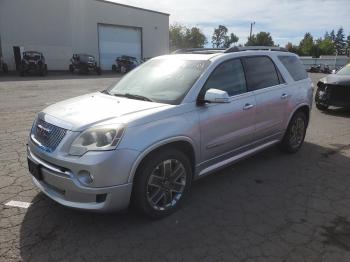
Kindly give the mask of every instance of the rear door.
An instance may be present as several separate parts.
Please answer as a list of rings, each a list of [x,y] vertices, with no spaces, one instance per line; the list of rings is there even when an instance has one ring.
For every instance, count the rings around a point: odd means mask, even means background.
[[[217,162],[231,156],[237,148],[248,144],[252,142],[254,129],[255,107],[255,100],[253,92],[248,92],[243,67],[240,59],[233,59],[224,62],[217,66],[207,80],[201,91],[202,96],[208,89],[219,89],[227,92],[230,97],[230,103],[215,103],[202,105],[199,110],[201,139],[201,152],[202,160],[207,166],[213,162]]]
[[[255,94],[256,102],[256,119],[255,126],[254,141],[270,139],[273,140],[274,138],[282,133],[285,113],[287,109],[287,101],[289,96],[286,84],[271,58],[267,56],[252,56],[250,57],[243,57],[243,62],[246,74],[248,89]]]

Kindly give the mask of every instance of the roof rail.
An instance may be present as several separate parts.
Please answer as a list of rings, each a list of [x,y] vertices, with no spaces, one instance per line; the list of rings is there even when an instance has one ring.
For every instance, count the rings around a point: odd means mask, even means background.
[[[226,51],[228,49],[220,48],[186,48],[182,49],[179,49],[171,53],[174,54],[209,54],[222,53]]]
[[[224,53],[238,52],[242,51],[257,50],[275,51],[288,52],[288,50],[282,47],[270,46],[251,46],[239,47],[236,46],[229,48],[224,51]]]

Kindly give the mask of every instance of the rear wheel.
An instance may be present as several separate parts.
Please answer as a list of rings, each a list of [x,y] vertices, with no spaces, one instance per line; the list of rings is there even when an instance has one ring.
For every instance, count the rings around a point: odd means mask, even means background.
[[[135,207],[144,214],[152,218],[162,218],[174,212],[178,209],[188,193],[192,179],[192,171],[190,162],[186,155],[177,150],[167,149],[156,153],[147,158],[144,162],[138,169],[135,179],[132,201]]]
[[[299,111],[294,114],[289,124],[283,139],[280,145],[280,148],[284,151],[290,153],[294,153],[298,151],[302,145],[304,141],[305,136],[306,132],[307,124],[306,114],[301,111]]]

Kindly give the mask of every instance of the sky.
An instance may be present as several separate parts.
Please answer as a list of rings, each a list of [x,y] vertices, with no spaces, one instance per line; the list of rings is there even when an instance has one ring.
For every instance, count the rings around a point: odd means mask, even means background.
[[[229,33],[234,33],[240,38],[238,43],[245,44],[249,35],[250,27],[250,23],[254,21],[253,33],[264,31],[270,32],[276,44],[283,46],[290,41],[294,44],[298,44],[306,32],[310,32],[316,38],[324,36],[325,31],[337,30],[342,25],[347,36],[350,32],[350,0],[215,0],[122,0],[112,1],[120,3],[150,9],[170,14],[170,24],[179,23],[188,26],[198,26],[208,38],[209,45],[211,45],[211,37],[215,27],[221,24],[226,26],[229,30]]]

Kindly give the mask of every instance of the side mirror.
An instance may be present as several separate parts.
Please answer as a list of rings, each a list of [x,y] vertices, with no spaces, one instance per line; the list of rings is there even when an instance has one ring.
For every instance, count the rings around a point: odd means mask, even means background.
[[[208,103],[228,103],[230,102],[230,98],[227,92],[225,91],[220,90],[216,89],[208,89],[205,94],[204,101]]]

